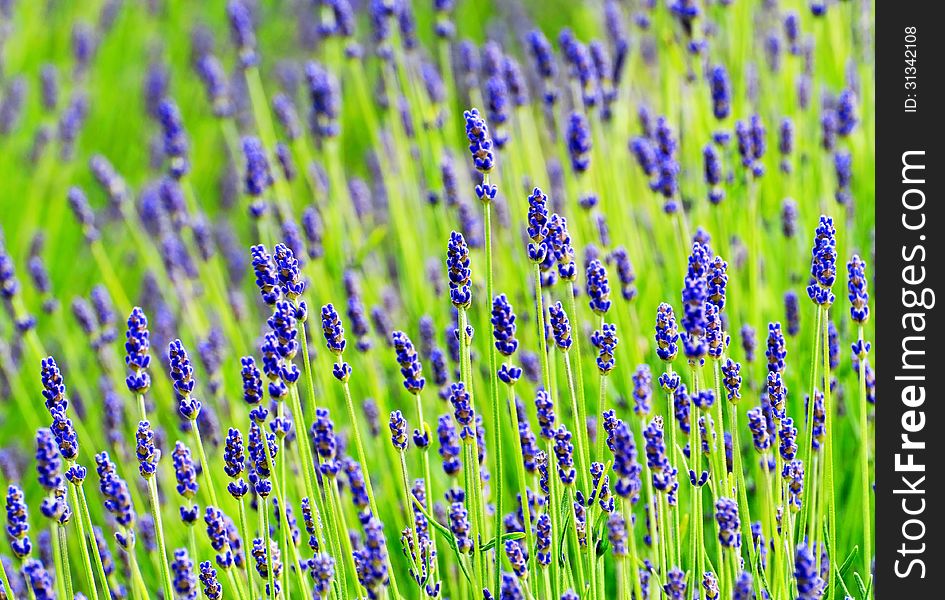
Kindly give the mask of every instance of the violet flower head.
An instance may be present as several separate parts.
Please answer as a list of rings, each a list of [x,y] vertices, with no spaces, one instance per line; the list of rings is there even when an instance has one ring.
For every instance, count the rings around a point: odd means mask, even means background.
[[[785,405],[788,391],[786,386],[783,381],[782,374],[777,371],[768,372],[767,381],[767,400],[770,405],[774,417],[778,419],[785,419]]]
[[[767,348],[765,353],[767,360],[767,367],[769,372],[783,372],[785,369],[785,360],[787,352],[785,345],[785,339],[779,322],[769,323],[767,342]]]
[[[199,566],[199,579],[203,587],[203,591],[208,600],[220,600],[223,596],[222,588],[217,577],[217,571],[213,567],[210,561],[202,561]]]
[[[608,540],[616,557],[624,557],[628,555],[628,549],[627,538],[628,534],[626,520],[619,512],[615,511],[610,513],[607,523],[607,532]]]
[[[795,565],[794,576],[798,593],[798,600],[820,600],[824,594],[826,583],[820,574],[819,563],[808,545],[803,542],[797,546],[794,565]]]
[[[483,90],[483,94],[486,102],[487,116],[495,131],[491,141],[496,148],[501,150],[507,141],[507,134],[503,130],[503,125],[509,120],[509,90],[506,80],[500,72],[488,77]],[[476,153],[471,146],[476,143],[470,138],[471,145],[470,150],[473,155],[474,161],[476,160]]]
[[[571,238],[567,226],[567,220],[556,213],[553,213],[549,221],[549,236],[550,246],[553,252],[554,257],[558,265],[558,272],[560,277],[565,280],[574,281],[576,275],[575,256]]]
[[[447,266],[451,302],[458,309],[467,309],[471,304],[471,276],[469,250],[465,239],[461,233],[454,231],[451,234],[447,249],[446,268]]]
[[[36,438],[36,448],[35,457],[38,480],[39,484],[48,492],[58,488],[63,482],[61,471],[62,467],[62,461],[57,449],[55,437],[49,428],[42,428],[37,431]]]
[[[600,261],[594,258],[588,265],[586,270],[587,280],[587,291],[589,298],[589,303],[592,311],[599,315],[605,315],[608,311],[611,305],[610,294],[610,287],[606,269]]]
[[[687,586],[685,573],[677,567],[673,567],[667,574],[667,582],[662,586],[668,600],[686,600],[686,590]],[[679,4],[683,3],[687,0],[680,0]]]
[[[66,412],[69,406],[69,402],[66,396],[66,389],[61,372],[54,358],[50,356],[41,361],[41,381],[43,389],[42,394],[45,400],[45,406],[51,413],[60,412]]]
[[[801,460],[795,459],[784,464],[781,475],[786,484],[787,492],[787,501],[789,509],[794,512],[799,512],[802,507],[804,479],[804,466]]]
[[[233,102],[231,97],[227,75],[221,63],[217,57],[209,53],[202,56],[195,66],[197,74],[203,83],[207,98],[212,106],[214,115],[218,118],[225,118],[231,116],[233,112]]]
[[[601,329],[594,331],[591,337],[591,343],[598,350],[597,365],[601,375],[607,375],[612,371],[615,366],[615,361],[614,352],[619,340],[616,334],[616,325],[609,323],[603,323]]]
[[[854,130],[859,121],[857,110],[857,106],[858,100],[855,92],[850,89],[845,89],[841,93],[837,101],[837,107],[836,111],[837,121],[837,132],[844,137],[850,135]]]
[[[240,479],[244,472],[246,466],[244,446],[241,432],[238,429],[230,428],[226,437],[225,445],[223,454],[224,462],[224,471],[229,477],[235,481]],[[237,487],[230,490],[231,492],[240,489],[239,482],[237,482]]]
[[[156,472],[158,462],[160,458],[160,451],[156,449],[154,439],[154,432],[149,421],[140,421],[136,433],[136,454],[139,464],[139,472],[143,478],[148,479],[154,476]]]
[[[440,446],[439,451],[444,471],[447,475],[456,475],[460,472],[462,465],[459,458],[461,450],[459,443],[459,439],[452,419],[450,415],[446,414],[439,417],[438,421],[437,434]]]
[[[168,357],[170,368],[170,372],[178,402],[178,409],[182,416],[191,421],[196,421],[202,407],[201,402],[191,396],[195,386],[195,381],[193,377],[193,367],[188,355],[179,339],[170,343],[168,350]]]
[[[553,48],[543,32],[537,29],[533,29],[526,36],[526,44],[534,63],[535,70],[542,80],[543,88],[543,99],[545,104],[553,105],[557,98],[555,79],[557,77],[558,69]]]
[[[762,407],[755,407],[748,411],[749,427],[752,434],[753,444],[756,450],[760,453],[765,453],[770,447],[772,442],[771,439]]]
[[[521,545],[515,540],[506,540],[505,545],[505,553],[517,578],[524,580],[527,576],[527,566],[526,557]]]
[[[617,479],[613,490],[617,495],[634,503],[638,501],[642,487],[641,476],[642,468],[637,459],[637,451],[633,434],[628,425],[622,420],[614,419],[614,424],[608,429],[607,444],[614,457],[613,468]]]
[[[263,397],[263,387],[260,370],[256,367],[255,361],[252,356],[241,357],[241,372],[243,392],[243,398],[247,405],[254,407],[259,405]]]
[[[652,385],[652,375],[649,366],[644,363],[639,365],[632,376],[633,386],[634,408],[635,414],[642,416],[649,414],[651,410],[652,394],[653,390]]]
[[[515,353],[518,347],[518,341],[515,336],[516,332],[516,317],[506,295],[500,294],[493,299],[491,322],[493,326],[494,345],[501,355],[508,357]]]
[[[732,600],[753,600],[756,596],[752,579],[752,575],[747,571],[742,571],[735,583],[732,593]]]
[[[592,140],[589,125],[586,118],[581,112],[573,111],[569,116],[566,133],[567,145],[573,170],[577,173],[584,173],[589,168],[590,162],[590,154],[592,147]]]
[[[636,277],[634,270],[627,251],[622,245],[614,249],[610,254],[608,258],[608,263],[613,262],[615,266],[620,284],[621,296],[628,301],[633,300],[637,294],[637,290],[635,285]]]
[[[726,69],[721,65],[716,65],[710,70],[709,81],[713,110],[713,114],[717,120],[723,120],[727,118],[730,113],[731,107],[731,84]]]
[[[868,320],[870,315],[869,302],[869,295],[866,274],[866,264],[858,255],[854,255],[847,265],[848,277],[848,297],[851,304],[850,312],[852,320],[859,325],[865,324]]]
[[[547,440],[554,439],[555,431],[556,416],[554,410],[554,405],[550,394],[541,387],[536,392],[535,402],[537,414],[537,418],[540,426],[540,435]]]
[[[463,382],[459,381],[451,385],[449,395],[449,400],[454,412],[454,418],[457,424],[461,428],[460,437],[465,443],[470,444],[474,442],[475,438],[474,424],[475,418],[472,408],[470,396]]]
[[[725,198],[725,191],[720,186],[723,177],[721,158],[715,146],[711,144],[706,144],[703,149],[704,179],[709,188],[708,200],[713,204],[718,204]]]
[[[720,497],[716,502],[716,511],[715,515],[719,531],[718,537],[724,548],[738,548],[741,544],[741,537],[737,503],[732,499],[724,497]]]
[[[528,252],[530,260],[539,263],[544,260],[546,247],[543,243],[549,234],[548,219],[547,196],[536,186],[528,197],[527,233],[532,242],[528,246]]]
[[[795,234],[798,215],[798,209],[797,202],[791,198],[785,198],[782,204],[782,209],[781,213],[782,221],[782,233],[787,238],[792,238]]]
[[[837,259],[836,242],[836,230],[831,217],[821,216],[819,224],[816,230],[811,256],[811,282],[807,289],[808,295],[814,303],[823,306],[830,306],[836,298],[831,290],[836,277],[836,263]]]
[[[682,293],[682,301],[684,313],[681,323],[685,332],[683,339],[684,350],[688,359],[692,361],[701,361],[705,355],[708,349],[706,341],[706,305],[708,298],[708,287],[707,276],[709,261],[709,254],[706,248],[698,242],[694,242],[692,249],[692,253],[689,258],[689,265]]]
[[[574,446],[571,441],[572,435],[562,423],[554,433],[554,451],[556,459],[559,478],[564,485],[570,485],[574,483],[576,475],[573,458]]]
[[[407,335],[401,331],[394,331],[391,336],[392,344],[396,354],[396,359],[404,380],[403,383],[405,388],[412,394],[419,394],[425,386],[425,380],[422,375],[422,368],[419,357],[413,344]]]
[[[688,436],[692,429],[692,425],[689,419],[689,414],[692,409],[692,402],[685,384],[680,383],[673,398],[673,416],[676,417],[676,421],[679,425],[679,430]]]
[[[28,534],[30,526],[24,494],[20,488],[11,484],[8,488],[6,500],[7,525],[6,530],[11,549],[18,558],[23,559],[29,556],[32,550],[32,545]]]
[[[96,468],[100,481],[100,490],[105,498],[104,507],[114,518],[117,523],[128,530],[126,534],[116,534],[116,539],[123,548],[127,548],[134,542],[134,535],[133,528],[136,518],[133,507],[129,488],[126,482],[117,475],[115,466],[105,451],[95,456]]]
[[[658,158],[655,150],[649,138],[643,137],[634,137],[629,144],[629,149],[646,176],[652,176],[656,173],[658,164]]]
[[[643,435],[646,441],[646,452],[647,466],[652,470],[657,471],[661,471],[669,466],[665,445],[663,439],[662,418],[658,416],[651,421],[644,431]]]
[[[272,258],[279,283],[283,293],[289,300],[294,302],[305,291],[305,283],[302,277],[299,261],[296,257],[294,252],[288,245],[280,243],[274,246]]]
[[[555,344],[559,350],[565,352],[569,350],[573,342],[571,335],[571,326],[567,315],[560,301],[549,307],[549,318]]]
[[[797,335],[800,331],[800,327],[799,302],[797,294],[793,291],[789,291],[784,295],[785,314],[787,325],[787,334],[793,337]]]
[[[326,598],[332,589],[332,581],[334,577],[335,567],[335,562],[331,555],[324,553],[316,553],[308,562],[307,566],[314,583],[314,592],[317,597],[321,599]]]
[[[365,538],[362,547],[354,552],[355,563],[359,582],[367,591],[368,598],[373,599],[381,597],[381,589],[387,586],[389,582],[386,542],[381,521],[372,515],[365,524]]]
[[[342,354],[346,347],[346,341],[344,335],[345,331],[339,315],[332,304],[328,304],[323,306],[321,311],[323,332],[329,351],[338,356]]]
[[[474,167],[483,174],[491,172],[495,165],[495,156],[493,150],[493,141],[489,133],[489,129],[485,121],[481,116],[477,108],[473,108],[464,112],[466,136],[469,143],[468,148],[473,160]]]
[[[74,186],[69,188],[67,195],[67,201],[73,214],[80,226],[86,241],[90,243],[99,239],[100,235],[96,223],[95,214],[92,209],[83,190],[78,187]]]
[[[705,334],[705,339],[707,346],[708,355],[713,359],[720,359],[725,350],[729,347],[730,337],[723,331],[723,322],[720,308],[712,302],[707,302],[705,306],[706,325]]]
[[[547,514],[543,513],[538,516],[536,523],[536,558],[540,568],[548,567],[551,561],[551,519]]]
[[[781,422],[778,436],[780,444],[779,449],[782,459],[786,462],[792,461],[796,457],[798,449],[797,440],[797,428],[794,426],[792,417],[785,417]]]
[[[274,182],[266,152],[262,144],[258,138],[251,136],[244,136],[242,140],[242,146],[245,163],[245,173],[244,180],[245,192],[256,199],[262,196]]]
[[[229,22],[232,42],[239,52],[240,65],[244,70],[253,67],[259,63],[256,48],[255,30],[251,13],[242,0],[229,0],[227,7],[227,14]]]
[[[164,153],[170,160],[170,173],[173,178],[178,180],[190,171],[189,159],[189,143],[179,109],[172,99],[164,98],[158,106],[158,118],[163,131],[163,147]]]
[[[337,80],[331,72],[321,65],[315,62],[308,62],[305,67],[305,75],[309,87],[310,107],[309,122],[312,133],[318,138],[329,138],[337,136],[340,130],[338,119],[340,111],[338,85]]]
[[[174,557],[171,566],[173,581],[172,580],[175,595],[185,600],[196,600],[198,593],[198,589],[197,578],[193,571],[193,562],[189,557],[186,549],[179,548],[174,551]]]
[[[702,580],[702,584],[705,594],[706,600],[718,600],[720,597],[720,593],[718,580],[713,572],[704,572]]]
[[[322,461],[320,468],[323,475],[333,476],[337,473],[338,465],[335,461],[338,450],[338,442],[334,430],[334,425],[331,419],[328,409],[318,407],[316,411],[316,417],[311,429],[312,444],[316,452]]]
[[[721,368],[723,386],[726,392],[727,400],[733,404],[737,404],[741,398],[740,390],[742,382],[742,378],[740,374],[741,365],[730,358],[725,361]]]
[[[728,263],[719,256],[715,256],[708,265],[707,281],[708,287],[708,301],[716,306],[720,312],[725,308],[726,294],[728,279],[727,271],[728,267]]]
[[[66,416],[64,411],[60,410],[52,410],[52,423],[50,428],[53,432],[61,457],[67,461],[74,461],[78,456],[79,448],[77,435],[72,420]]]
[[[660,359],[666,362],[670,362],[674,360],[678,351],[677,343],[679,339],[679,335],[673,309],[668,303],[661,303],[657,310],[655,339],[657,347],[657,354]]]
[[[779,141],[778,148],[782,157],[781,168],[782,172],[787,173],[791,172],[790,156],[794,148],[794,127],[793,122],[790,118],[786,117],[782,119],[779,128]]]
[[[197,474],[190,449],[178,440],[172,453],[172,457],[177,485],[177,492],[184,498],[192,503],[198,491]],[[198,515],[196,504],[190,506],[180,506],[180,513],[182,521],[189,524],[195,522]]]

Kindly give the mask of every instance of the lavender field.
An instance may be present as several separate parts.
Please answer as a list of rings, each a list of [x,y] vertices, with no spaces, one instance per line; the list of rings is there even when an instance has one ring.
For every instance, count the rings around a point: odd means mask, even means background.
[[[0,540],[0,599],[317,599],[872,599],[874,387],[872,288],[874,244],[874,9],[870,0],[432,0],[41,0],[1,0],[0,19],[0,481],[6,491],[5,540]]]

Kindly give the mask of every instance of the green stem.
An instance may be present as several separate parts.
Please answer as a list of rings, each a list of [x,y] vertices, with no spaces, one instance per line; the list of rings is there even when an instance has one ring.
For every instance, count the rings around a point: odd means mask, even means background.
[[[814,399],[816,391],[816,379],[820,345],[818,340],[822,322],[822,312],[818,307],[816,314],[816,321],[813,331],[813,354],[810,372],[810,398]],[[809,469],[811,464],[813,433],[813,402],[808,402],[805,424],[806,437],[804,465]],[[803,512],[799,531],[801,535],[806,535],[814,543],[812,531],[815,524],[813,517],[813,503],[809,502],[805,511]],[[818,482],[816,477],[811,477],[810,496],[816,495]]]
[[[865,353],[859,357],[858,366],[859,374],[859,394],[860,398],[859,407],[860,416],[859,421],[861,435],[860,454],[862,506],[864,551],[863,555],[864,567],[864,576],[871,573],[872,547],[872,517],[870,495],[869,445],[870,441],[867,413],[869,406],[867,401],[866,384],[866,357]],[[864,328],[862,322],[858,326],[858,339],[862,343],[864,339]]]
[[[65,525],[55,525],[56,533],[55,537],[60,554],[60,560],[62,564],[62,570],[59,578],[63,581],[66,595],[65,598],[74,598],[73,583],[68,553],[68,542]],[[7,586],[5,590],[11,590]],[[1,573],[3,568],[0,568]]]
[[[578,438],[583,440],[585,466],[590,463],[589,446],[587,436],[587,417],[583,376],[583,360],[581,354],[581,335],[574,335],[573,340],[573,347],[576,364],[576,382],[577,400],[576,404],[578,411],[575,415],[577,422],[577,432]],[[576,306],[573,282],[569,281],[565,284],[568,292],[569,310],[574,326],[578,326],[579,322]],[[589,473],[585,471],[584,477],[589,477]]]
[[[80,484],[74,486],[78,501],[78,506],[81,513],[77,516],[81,519],[84,519],[87,530],[88,538],[97,576],[104,592],[110,596],[111,594],[97,542],[94,536],[94,532],[87,501],[82,485]]]
[[[56,572],[56,590],[59,595],[64,598],[72,598],[71,594],[67,596],[64,584],[65,575],[64,574],[65,568],[63,565],[63,559],[61,551],[60,540],[57,529],[60,527],[55,520],[50,526],[50,537]]]
[[[164,581],[163,582],[168,595],[173,593],[173,586],[166,551],[165,538],[156,479],[152,476],[146,478],[150,499],[152,516],[154,520],[157,539],[157,544],[160,554],[160,564]]]
[[[836,543],[836,512],[834,488],[833,457],[833,410],[830,386],[829,337],[829,306],[822,306],[820,310],[823,314],[822,323],[822,332],[824,379],[825,440],[824,449],[824,479],[827,508],[828,536],[830,552],[839,555]],[[834,598],[833,592],[836,581],[835,569],[830,569],[828,575],[828,583],[827,588],[829,597]]]
[[[355,412],[348,381],[342,382],[347,414],[355,442],[355,446],[364,477],[366,490],[368,495],[372,513],[374,517],[380,519],[380,515],[377,506],[361,436],[359,421]],[[391,587],[396,598],[400,597],[394,571],[388,554],[388,564]],[[337,358],[339,362],[343,359],[340,353]],[[409,511],[409,507],[404,508]],[[346,532],[338,532],[342,534]]]
[[[480,549],[483,542],[481,538],[485,531],[485,508],[478,457],[480,452],[478,437],[474,432],[471,442],[466,444],[468,457],[466,464],[470,476],[467,482],[467,497],[472,499],[470,503],[474,519],[473,538],[475,545],[474,559],[478,565],[480,576],[484,575],[485,570],[483,565],[484,557]],[[472,376],[470,337],[467,333],[468,321],[467,308],[460,308],[458,312],[461,353],[461,369],[462,379],[465,383],[473,415],[479,414],[475,406]]]
[[[126,553],[128,557],[132,578],[133,585],[137,588],[139,594],[144,594],[140,597],[147,598],[150,594],[150,593],[144,581],[136,556],[135,545],[131,543]],[[125,535],[131,535],[127,530]],[[67,598],[72,598],[72,596],[68,594]]]
[[[495,534],[496,546],[494,550],[495,554],[495,589],[497,593],[500,588],[501,582],[501,550],[498,545],[502,534],[503,498],[504,494],[503,486],[504,482],[502,447],[503,420],[500,408],[497,371],[498,367],[497,350],[494,344],[490,344],[490,388],[492,404],[493,422],[493,447],[495,454],[496,475],[495,514]],[[483,202],[487,285],[487,295],[490,303],[494,298],[494,287],[492,229],[492,219],[491,202]],[[487,172],[483,178],[483,185],[489,185],[489,176]],[[527,496],[522,496],[522,503],[527,505]]]
[[[327,494],[329,500],[333,505],[331,512],[336,515],[337,520],[332,541],[336,555],[342,554],[348,557],[347,565],[351,570],[353,581],[357,582],[357,568],[351,546],[350,536],[347,535],[348,529],[345,513],[342,507],[341,498],[337,480],[332,479],[330,493]],[[347,593],[347,576],[342,568],[339,572],[339,588]],[[358,598],[362,597],[359,591]]]
[[[578,533],[578,529],[577,520],[574,508],[574,497],[571,486],[566,486],[565,502],[568,503],[567,510],[570,511],[572,526],[569,530],[569,535],[574,546],[574,555],[576,562],[575,568],[579,577],[580,591],[578,596],[583,596],[587,587],[587,579],[583,561],[583,554]]]
[[[268,596],[274,598],[277,596],[275,584],[275,575],[273,565],[273,560],[270,533],[269,498],[265,496],[262,503],[263,528],[262,537],[265,548],[267,568]],[[264,450],[268,455],[268,448]],[[266,444],[265,437],[263,443]]]
[[[206,478],[206,484],[212,504],[216,507],[220,507],[217,496],[212,476],[213,469],[209,462],[203,444],[196,418],[191,423],[194,440],[203,469],[203,473]]]
[[[568,387],[571,403],[572,412],[574,413],[576,434],[575,435],[578,446],[579,461],[581,474],[581,478],[586,484],[590,476],[588,465],[588,460],[587,443],[585,439],[587,434],[586,425],[586,420],[582,421],[578,398],[575,389],[574,374],[572,368],[569,351],[564,351],[563,353]]]
[[[246,571],[247,580],[252,598],[256,598],[256,589],[253,576],[253,572],[249,564],[248,556],[251,546],[253,538],[250,534],[245,506],[245,499],[241,496],[238,501],[239,509],[239,519],[247,555],[247,557],[244,561],[244,567]]]
[[[519,433],[520,422],[518,418],[518,413],[515,403],[514,385],[507,385],[507,400],[514,430],[513,439],[516,450],[515,462],[519,483],[519,492],[523,514],[523,524],[525,532],[526,546],[529,552],[533,552],[535,547],[533,538],[531,510],[529,504],[527,492],[527,478],[523,462],[521,438]],[[498,516],[497,520],[502,521]]]

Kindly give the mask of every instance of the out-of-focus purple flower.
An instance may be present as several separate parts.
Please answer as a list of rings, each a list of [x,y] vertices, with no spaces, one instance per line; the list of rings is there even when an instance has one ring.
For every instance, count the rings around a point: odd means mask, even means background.
[[[230,0],[227,4],[227,12],[233,45],[237,48],[242,69],[246,69],[258,65],[258,57],[256,49],[256,40],[252,14],[242,0]]]
[[[727,118],[730,113],[731,107],[731,84],[726,69],[721,65],[717,65],[712,68],[709,77],[709,82],[714,115],[716,119],[723,120]]]
[[[264,148],[258,138],[251,136],[245,136],[242,141],[243,151],[245,162],[245,176],[244,183],[246,193],[254,197],[262,196],[274,182]]]
[[[573,111],[569,116],[566,135],[567,140],[567,144],[573,170],[577,173],[581,173],[586,172],[590,164],[590,154],[592,147],[592,141],[589,126],[586,118],[581,112]]]

